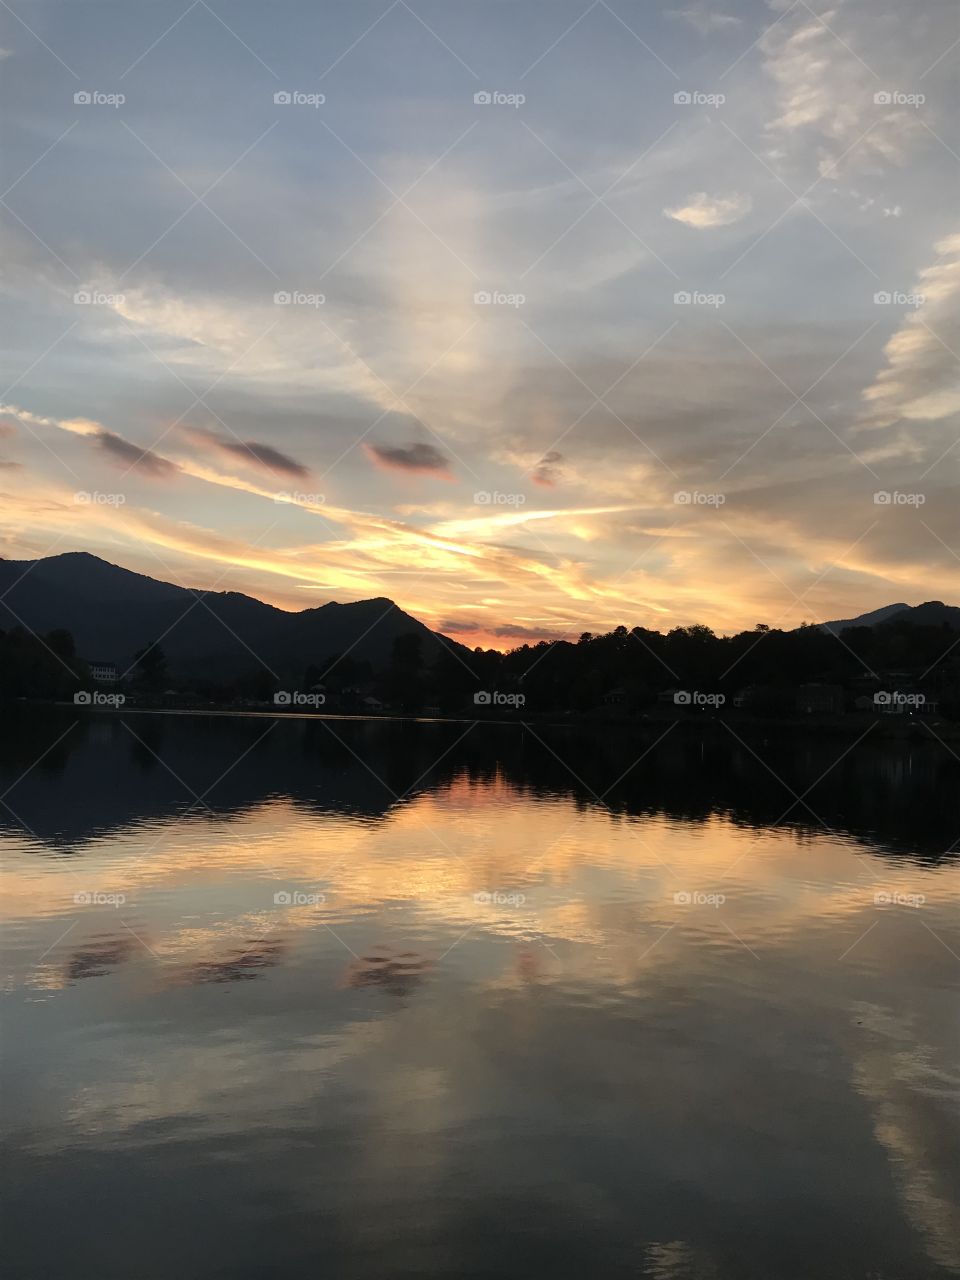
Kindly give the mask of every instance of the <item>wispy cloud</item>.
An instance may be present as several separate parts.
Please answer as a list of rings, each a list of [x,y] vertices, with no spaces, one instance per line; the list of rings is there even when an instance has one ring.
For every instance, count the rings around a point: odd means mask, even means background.
[[[885,426],[902,419],[925,421],[944,419],[960,411],[960,232],[942,239],[934,247],[939,259],[920,271],[913,296],[919,303],[906,313],[900,325],[883,349],[887,364],[862,394],[869,407],[866,425]]]
[[[0,406],[0,413],[6,412],[32,427],[49,427],[89,440],[97,449],[126,470],[134,471],[151,478],[168,479],[180,473],[180,465],[151,449],[138,445],[99,423],[86,418],[60,419],[40,416],[12,405]]]
[[[721,197],[712,197],[702,190],[689,197],[686,204],[672,208],[665,208],[663,212],[667,217],[697,229],[704,229],[730,225],[738,221],[752,209],[752,201],[749,195],[743,194]]]
[[[869,26],[856,24],[854,7],[841,4],[818,19],[805,4],[773,26],[758,44],[765,58],[765,69],[776,85],[777,113],[767,126],[770,134],[788,152],[799,146],[810,146],[820,175],[837,177],[843,172],[876,173],[893,164],[903,164],[912,146],[925,138],[925,130],[915,110],[876,98],[887,88],[874,64],[877,60],[869,43]],[[878,26],[885,18],[878,13],[875,20]]]
[[[666,16],[685,23],[704,37],[742,25],[742,21],[739,17],[708,8],[704,3],[682,9],[666,10]]]

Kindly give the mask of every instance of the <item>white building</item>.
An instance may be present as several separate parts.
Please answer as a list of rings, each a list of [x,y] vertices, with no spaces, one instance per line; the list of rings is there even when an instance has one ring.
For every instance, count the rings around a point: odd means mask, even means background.
[[[89,666],[93,682],[100,684],[114,684],[118,682],[120,674],[116,663],[101,661],[90,661]]]

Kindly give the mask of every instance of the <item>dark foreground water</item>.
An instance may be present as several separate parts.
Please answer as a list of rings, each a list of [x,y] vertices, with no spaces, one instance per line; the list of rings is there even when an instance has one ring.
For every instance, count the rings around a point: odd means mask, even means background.
[[[662,741],[485,726],[73,715],[7,719],[0,738],[0,846],[4,855],[3,1228],[10,1276],[110,1280],[439,1277],[649,1277],[655,1280],[918,1280],[960,1275],[960,1083],[959,761],[940,745],[739,740],[719,726],[707,742],[674,730]]]

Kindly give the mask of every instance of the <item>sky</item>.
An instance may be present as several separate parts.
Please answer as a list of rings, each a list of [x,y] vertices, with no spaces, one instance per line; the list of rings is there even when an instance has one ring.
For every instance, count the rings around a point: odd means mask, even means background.
[[[206,589],[242,591],[291,610],[382,595],[464,643],[506,647],[628,624],[660,629],[702,622],[721,632],[847,617],[896,601],[960,600],[960,113],[957,109],[960,12],[953,1],[840,0],[837,4],[610,0],[435,0],[102,2],[13,0],[0,6],[4,354],[0,371],[0,555],[19,560],[83,549],[150,576]]]

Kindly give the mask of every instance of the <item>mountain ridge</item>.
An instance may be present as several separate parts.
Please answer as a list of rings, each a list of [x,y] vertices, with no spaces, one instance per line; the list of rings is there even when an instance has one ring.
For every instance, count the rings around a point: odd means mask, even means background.
[[[946,625],[955,630],[960,630],[960,607],[946,605],[943,601],[931,600],[912,607],[904,603],[892,604],[853,618],[820,623],[821,629],[837,634],[849,628],[866,626],[871,627],[892,622],[905,622],[915,625]]]
[[[72,551],[33,560],[0,560],[0,631],[23,626],[41,636],[59,628],[72,632],[77,654],[86,661],[115,661],[124,671],[131,666],[136,652],[154,642],[161,643],[173,675],[232,678],[259,666],[286,678],[300,678],[306,667],[347,651],[379,668],[389,663],[397,636],[413,633],[421,638],[424,662],[431,664],[442,649],[469,654],[462,644],[434,631],[384,595],[347,603],[333,601],[299,610],[286,610],[240,592],[184,587],[131,570],[86,551]],[[853,627],[875,627],[893,622],[960,629],[960,609],[936,600],[912,606],[900,601],[858,616],[821,623],[819,629],[836,636]]]
[[[431,662],[442,647],[462,647],[431,629],[383,595],[351,603],[331,602],[297,611],[285,610],[240,592],[183,587],[130,570],[87,552],[67,552],[30,561],[0,560],[0,630],[23,626],[40,635],[60,628],[72,632],[78,655],[86,660],[113,661],[126,670],[138,650],[155,641],[161,644],[173,672],[182,675],[208,674],[213,669],[220,676],[231,676],[257,666],[299,677],[307,666],[349,649],[355,658],[383,666],[390,658],[395,638],[412,632],[421,638],[424,659]]]

